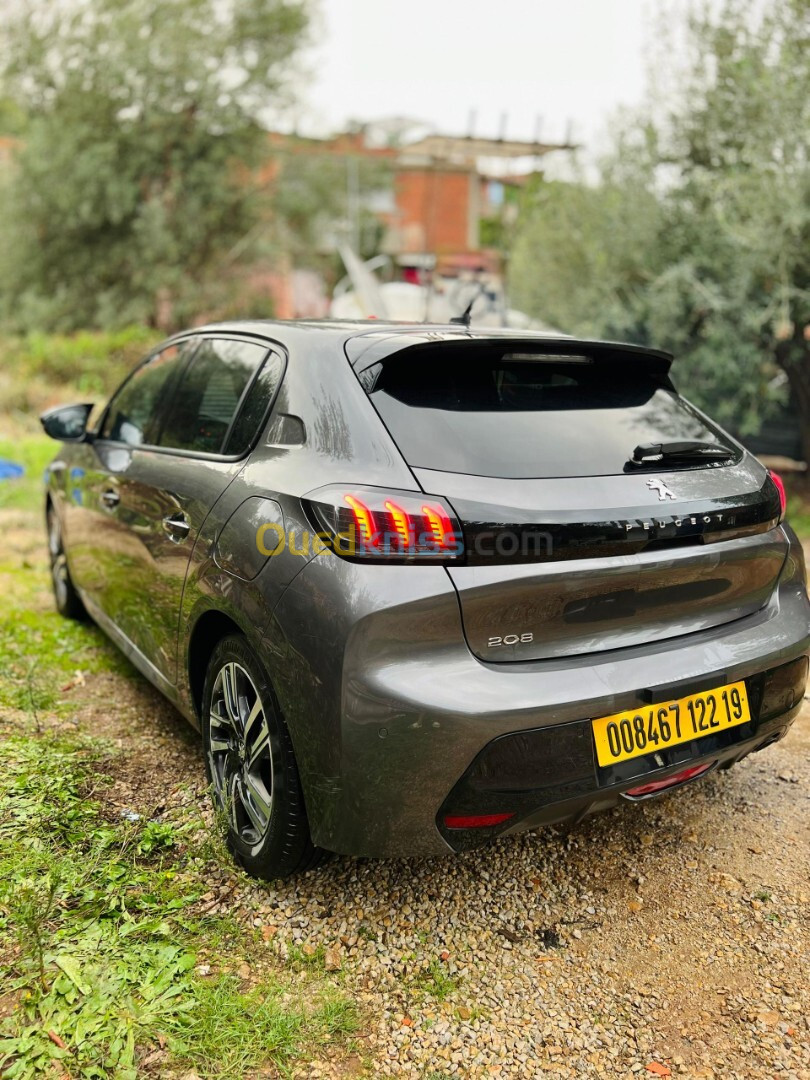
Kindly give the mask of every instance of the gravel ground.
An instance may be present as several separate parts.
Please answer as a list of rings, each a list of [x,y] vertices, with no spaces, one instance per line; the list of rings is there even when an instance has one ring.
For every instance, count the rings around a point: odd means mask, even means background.
[[[660,1075],[810,1079],[810,709],[808,705],[786,740],[729,771],[648,803],[626,806],[567,830],[553,829],[501,841],[478,853],[436,860],[370,861],[342,858],[296,880],[274,885],[255,883],[225,865],[203,900],[261,928],[267,956],[245,958],[248,963],[288,957],[292,948],[324,961],[355,997],[365,1018],[357,1075],[554,1077]],[[208,811],[195,735],[150,688],[104,675],[88,681],[79,713],[83,728],[120,736],[121,756],[109,797],[115,806],[143,810],[191,799]],[[347,1075],[347,1064],[323,1060],[296,1073],[302,1077]],[[113,720],[105,703],[121,702]]]
[[[225,864],[203,900],[212,908],[233,911],[262,931],[264,957],[245,956],[247,964],[304,955],[325,966],[356,999],[364,1018],[357,1057],[310,1062],[295,1076],[572,1077],[692,1076],[810,1080],[810,706],[806,706],[787,739],[726,772],[646,803],[623,807],[565,830],[553,829],[505,840],[477,853],[443,859],[375,862],[341,858],[292,882],[259,885]],[[149,809],[189,800],[207,808],[202,764],[194,733],[148,685],[105,672],[72,689],[80,728],[114,737],[121,749],[109,798],[115,808]]]

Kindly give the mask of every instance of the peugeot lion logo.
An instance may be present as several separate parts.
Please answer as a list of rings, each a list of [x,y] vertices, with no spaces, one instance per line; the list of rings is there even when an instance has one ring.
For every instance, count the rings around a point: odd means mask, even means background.
[[[647,481],[647,487],[658,493],[659,501],[666,501],[666,499],[676,500],[677,496],[667,486],[664,482],[659,479],[653,478]]]

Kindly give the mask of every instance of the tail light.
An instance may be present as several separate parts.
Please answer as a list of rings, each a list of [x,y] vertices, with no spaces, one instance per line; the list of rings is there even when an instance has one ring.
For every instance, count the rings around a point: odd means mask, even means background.
[[[440,497],[367,487],[348,487],[330,486],[310,493],[303,501],[322,541],[342,558],[390,562],[432,561],[441,563],[458,561],[462,557],[464,548],[461,528],[449,504]]]
[[[780,522],[784,519],[786,512],[786,507],[787,501],[786,492],[783,480],[779,474],[769,469],[769,475],[777,489],[779,495],[780,505]]]

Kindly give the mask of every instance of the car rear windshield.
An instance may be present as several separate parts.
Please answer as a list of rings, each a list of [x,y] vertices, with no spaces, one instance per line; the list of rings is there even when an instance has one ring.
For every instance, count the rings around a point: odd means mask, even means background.
[[[383,362],[369,396],[411,467],[506,478],[535,478],[609,475],[625,472],[636,445],[681,440],[699,440],[728,446],[720,431],[709,424],[675,392],[666,374],[645,368],[645,356],[631,356],[627,360],[589,356],[559,356],[493,349],[447,348],[401,352]]]

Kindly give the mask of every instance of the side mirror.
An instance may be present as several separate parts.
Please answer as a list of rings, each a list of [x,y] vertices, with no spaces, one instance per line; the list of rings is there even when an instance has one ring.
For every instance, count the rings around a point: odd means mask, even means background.
[[[93,408],[93,404],[84,403],[57,407],[47,411],[41,415],[40,420],[46,434],[57,441],[82,441],[87,436],[86,427],[88,419]]]

